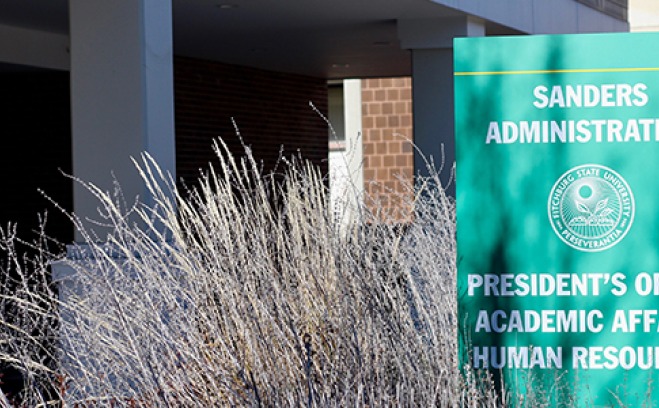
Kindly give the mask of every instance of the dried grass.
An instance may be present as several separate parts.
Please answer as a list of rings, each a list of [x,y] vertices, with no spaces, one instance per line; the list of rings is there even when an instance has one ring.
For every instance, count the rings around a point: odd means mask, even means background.
[[[324,176],[303,158],[289,158],[279,174],[263,174],[247,148],[241,159],[230,154],[220,140],[215,146],[220,165],[201,178],[196,188],[182,192],[146,153],[135,164],[155,200],[153,205],[126,204],[119,189],[111,194],[79,179],[98,200],[103,229],[69,215],[85,241],[69,251],[69,257],[48,253],[46,236],[32,245],[34,256],[22,260],[15,249],[20,242],[8,227],[1,238],[3,287],[1,302],[0,361],[22,373],[26,387],[20,398],[26,406],[111,407],[240,407],[251,406],[276,407],[420,407],[497,406],[499,401],[496,384],[472,371],[462,376],[457,363],[455,204],[444,192],[436,173],[421,180],[400,198],[416,208],[413,222],[402,225],[359,207],[352,223],[336,222]],[[56,285],[50,282],[52,264],[58,272]]]

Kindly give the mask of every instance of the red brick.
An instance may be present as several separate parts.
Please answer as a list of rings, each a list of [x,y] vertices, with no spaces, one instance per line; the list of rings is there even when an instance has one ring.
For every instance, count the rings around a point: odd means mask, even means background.
[[[387,99],[390,101],[394,101],[399,100],[399,90],[395,89],[391,89],[387,90]]]
[[[401,142],[389,142],[388,147],[388,152],[391,154],[397,154],[401,153]]]
[[[369,103],[362,103],[362,117],[368,116],[369,114]]]
[[[373,177],[366,180],[365,184],[366,190],[366,192],[365,199],[369,200],[372,199],[373,195],[377,193],[379,189],[379,183],[377,182],[375,172],[373,176]]]
[[[264,171],[268,171],[276,165],[281,145],[285,154],[298,151],[306,158],[317,164],[325,172],[327,168],[328,142],[328,126],[309,106],[310,100],[322,114],[327,115],[327,83],[322,79],[275,72],[184,57],[174,57],[174,78],[177,175],[192,182],[197,180],[199,168],[207,168],[209,163],[215,164],[217,159],[211,145],[217,137],[223,137],[229,148],[235,154],[242,155],[243,149],[236,135],[232,119],[235,120],[245,142],[253,147],[255,158],[264,162]]]
[[[405,78],[400,77],[398,78],[394,78],[393,81],[393,86],[400,88],[405,87],[407,86]]]

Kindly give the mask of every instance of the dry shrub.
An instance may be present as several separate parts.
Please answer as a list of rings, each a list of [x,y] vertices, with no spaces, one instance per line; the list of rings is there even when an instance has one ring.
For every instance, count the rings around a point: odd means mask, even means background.
[[[4,282],[0,360],[22,373],[26,388],[15,398],[29,407],[65,404],[70,407],[133,406],[147,407],[274,406],[370,407],[497,406],[497,393],[493,384],[473,373],[461,376],[457,359],[455,217],[454,201],[445,195],[436,173],[420,180],[400,198],[415,209],[413,221],[401,225],[374,215],[364,207],[352,209],[350,222],[338,222],[330,206],[327,182],[315,167],[301,158],[286,159],[281,173],[263,174],[248,148],[241,158],[233,156],[219,140],[214,146],[221,166],[209,170],[190,191],[183,191],[146,153],[135,163],[154,201],[126,205],[119,188],[110,194],[78,179],[98,199],[101,228],[69,215],[84,241],[69,249],[68,257],[48,253],[41,240],[33,244],[38,255],[22,260],[13,249],[17,241],[7,230],[2,238],[4,254],[3,275],[13,277]]]

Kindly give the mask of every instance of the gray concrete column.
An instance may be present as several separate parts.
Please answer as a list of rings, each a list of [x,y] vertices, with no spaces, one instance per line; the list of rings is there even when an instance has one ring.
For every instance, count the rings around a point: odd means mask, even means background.
[[[453,37],[480,36],[485,34],[483,21],[467,16],[462,17],[433,19],[398,20],[398,32],[402,47],[412,51],[412,76],[414,143],[422,153],[415,152],[414,164],[415,174],[428,175],[426,161],[430,161],[437,170],[441,169],[440,178],[449,195],[455,196],[454,176],[453,171],[455,159],[454,128],[454,95],[453,72]]]
[[[175,175],[175,159],[173,83],[172,7],[170,0],[70,0],[71,86],[73,170],[75,177],[95,184],[104,190],[113,191],[112,175],[116,176],[129,204],[138,196],[142,202],[149,202],[149,197],[131,160],[146,151],[153,155],[163,170]],[[97,211],[98,203],[82,186],[76,185],[74,189],[74,211],[80,217],[98,218]]]
[[[351,194],[349,200],[351,207],[357,208],[364,200],[363,151],[362,122],[362,81],[359,79],[349,79],[344,81],[344,108],[345,128],[346,158],[351,184]]]

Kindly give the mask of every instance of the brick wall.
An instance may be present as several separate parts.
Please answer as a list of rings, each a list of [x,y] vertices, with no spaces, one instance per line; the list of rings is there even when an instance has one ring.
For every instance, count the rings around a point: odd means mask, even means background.
[[[211,142],[219,137],[223,138],[235,154],[240,155],[243,150],[232,123],[233,118],[246,144],[252,147],[255,157],[263,162],[266,173],[275,167],[282,145],[286,156],[299,153],[305,158],[314,161],[326,175],[328,151],[326,122],[309,106],[310,101],[325,115],[327,115],[327,84],[323,79],[273,72],[177,56],[174,61],[174,76],[177,176],[191,183],[197,180],[200,169],[207,170],[209,162],[216,164]]]
[[[365,189],[366,203],[373,209],[381,209],[383,218],[399,221],[409,220],[411,208],[408,201],[412,198],[410,187],[413,173],[413,150],[411,142],[413,136],[411,78],[403,77],[400,78],[379,78],[362,80],[362,115]]]

